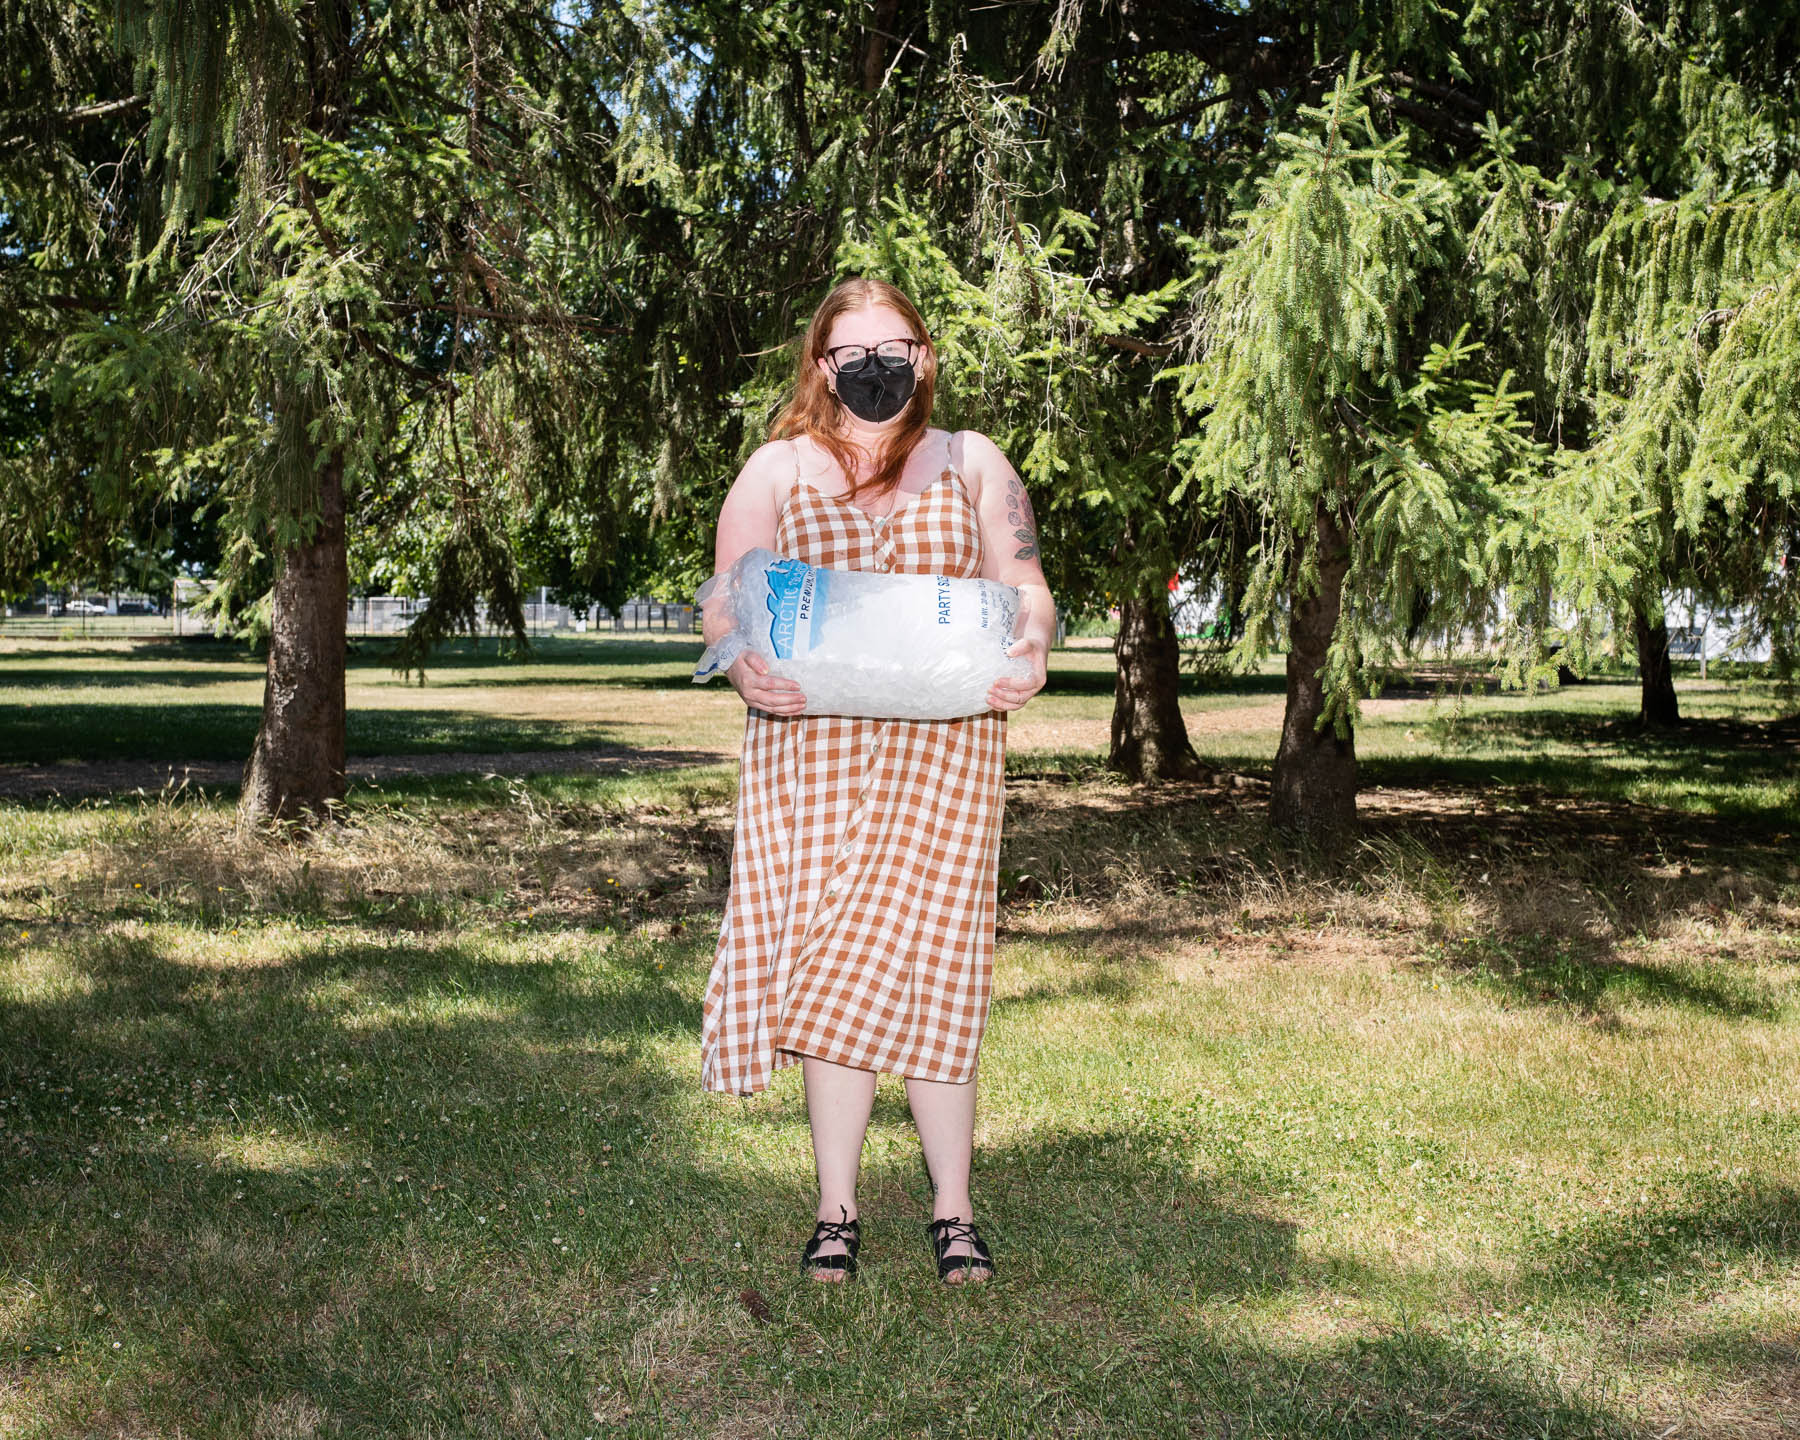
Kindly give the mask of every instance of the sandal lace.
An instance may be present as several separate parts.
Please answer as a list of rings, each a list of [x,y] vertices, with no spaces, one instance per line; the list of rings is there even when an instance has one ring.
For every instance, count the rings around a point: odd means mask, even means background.
[[[856,1236],[858,1221],[818,1221],[813,1235],[812,1244],[816,1248],[832,1241],[837,1241],[848,1245]]]

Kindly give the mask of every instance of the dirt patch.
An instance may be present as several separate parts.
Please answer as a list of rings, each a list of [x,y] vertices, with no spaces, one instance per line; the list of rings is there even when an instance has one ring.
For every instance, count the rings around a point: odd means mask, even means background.
[[[1070,717],[1054,703],[1064,698],[1051,693],[1047,698],[1050,703],[1018,712],[1008,720],[1008,749],[1015,751],[1091,752],[1103,757],[1111,747],[1111,709],[1097,710],[1090,716]],[[1187,732],[1196,742],[1215,734],[1250,732],[1278,733],[1282,723],[1285,701],[1278,699],[1263,703],[1227,706],[1214,709],[1198,709],[1191,702],[1184,707]]]

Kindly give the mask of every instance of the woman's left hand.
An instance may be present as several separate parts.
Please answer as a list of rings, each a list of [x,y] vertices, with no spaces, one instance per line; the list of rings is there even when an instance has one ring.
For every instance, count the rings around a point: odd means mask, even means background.
[[[1023,707],[1046,683],[1047,650],[1043,641],[1033,636],[1026,636],[1016,641],[1006,652],[1009,657],[1029,657],[1030,673],[1023,677],[1008,675],[997,680],[991,688],[987,698],[989,706],[994,710],[1015,711]]]

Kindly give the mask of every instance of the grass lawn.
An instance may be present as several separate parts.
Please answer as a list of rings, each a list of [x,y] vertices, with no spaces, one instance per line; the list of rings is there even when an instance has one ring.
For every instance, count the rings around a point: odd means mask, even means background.
[[[353,788],[344,825],[305,846],[235,836],[227,792],[0,804],[0,1435],[61,1436],[1720,1436],[1800,1435],[1800,738],[1768,685],[1681,680],[1688,731],[1650,741],[1622,722],[1628,687],[1584,685],[1551,697],[1373,701],[1357,734],[1366,785],[1360,842],[1334,861],[1271,845],[1260,812],[1280,697],[1273,674],[1193,687],[1184,707],[1215,781],[1142,790],[1100,772],[1112,684],[1104,651],[1061,655],[1055,686],[1015,723],[994,1009],[986,1043],[974,1190],[1001,1272],[987,1288],[940,1290],[925,1247],[926,1184],[898,1082],[882,1081],[865,1159],[863,1275],[844,1290],[803,1281],[794,1264],[810,1223],[810,1150],[797,1071],[751,1101],[699,1093],[697,1025],[729,855],[736,701],[686,684],[691,642],[547,646],[524,667],[461,656],[409,689],[371,657],[351,677],[365,754],[623,745],[680,748],[688,761],[651,773],[439,774]],[[234,653],[19,644],[0,653],[0,755],[192,758],[254,728],[256,666]],[[92,747],[49,738],[105,714]]]
[[[676,637],[541,639],[527,661],[502,661],[491,639],[477,647],[465,639],[448,648],[421,679],[394,671],[391,641],[354,641],[347,676],[350,755],[419,755],[458,751],[494,752],[601,745],[684,745],[698,742],[729,749],[741,725],[741,706],[722,684],[698,701],[684,689],[700,650],[699,642]],[[248,754],[260,718],[264,664],[244,647],[210,640],[65,642],[0,639],[0,758],[17,762],[131,759],[151,761],[242,759]],[[656,696],[651,708],[617,706],[607,715],[595,714],[589,702],[596,686],[622,696]]]

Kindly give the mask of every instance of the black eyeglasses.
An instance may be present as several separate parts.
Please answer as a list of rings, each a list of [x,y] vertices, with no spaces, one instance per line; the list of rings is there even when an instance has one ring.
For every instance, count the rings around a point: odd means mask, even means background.
[[[847,367],[859,367],[872,352],[880,361],[890,364],[912,364],[920,347],[918,342],[909,338],[896,338],[883,341],[872,347],[852,344],[827,348],[825,354],[834,371]]]

